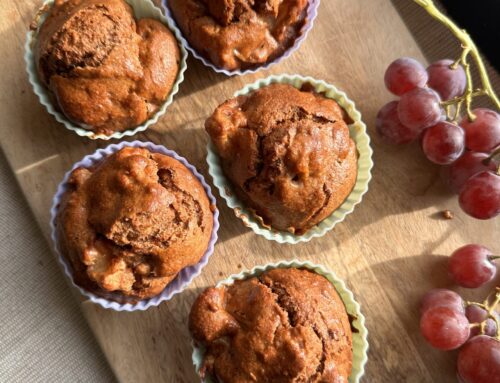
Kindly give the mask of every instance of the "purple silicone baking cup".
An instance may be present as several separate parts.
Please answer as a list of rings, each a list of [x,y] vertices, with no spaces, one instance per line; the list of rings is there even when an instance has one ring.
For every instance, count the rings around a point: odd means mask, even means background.
[[[295,40],[293,45],[289,48],[281,55],[274,60],[257,67],[251,69],[241,70],[227,70],[216,66],[205,57],[197,53],[197,51],[192,47],[184,36],[182,31],[176,22],[168,6],[168,0],[162,0],[162,5],[166,16],[173,25],[181,32],[181,36],[180,40],[186,50],[188,50],[194,57],[202,62],[206,66],[218,73],[222,73],[228,76],[237,76],[255,73],[259,71],[269,69],[270,67],[279,63],[290,56],[298,49],[307,36],[310,31],[313,27],[315,18],[317,17],[320,0],[309,0],[307,11],[306,22],[300,31],[298,36]]]
[[[74,165],[71,170],[66,173],[64,178],[58,187],[52,203],[50,227],[51,227],[51,236],[56,254],[63,268],[66,275],[70,280],[73,286],[77,288],[81,294],[88,298],[91,302],[95,303],[106,309],[111,309],[117,311],[126,311],[130,312],[140,310],[145,310],[152,306],[157,306],[162,302],[170,300],[174,295],[180,293],[191,283],[193,279],[199,275],[213,253],[215,244],[217,240],[217,233],[219,226],[218,218],[219,214],[216,204],[216,200],[204,178],[186,159],[180,156],[175,152],[164,147],[150,142],[132,141],[134,142],[122,142],[118,144],[112,144],[103,149],[99,149],[94,153],[86,156]],[[90,167],[97,164],[105,158],[125,147],[136,147],[145,148],[153,152],[164,154],[177,160],[187,167],[192,173],[201,183],[214,209],[213,216],[214,221],[210,240],[206,251],[200,261],[195,265],[182,269],[174,280],[168,284],[164,290],[158,295],[148,299],[141,300],[136,303],[121,303],[104,298],[86,290],[76,284],[73,278],[72,268],[68,260],[64,257],[60,251],[56,228],[55,224],[55,220],[62,196],[67,191],[67,182],[70,175],[73,170],[79,167]]]

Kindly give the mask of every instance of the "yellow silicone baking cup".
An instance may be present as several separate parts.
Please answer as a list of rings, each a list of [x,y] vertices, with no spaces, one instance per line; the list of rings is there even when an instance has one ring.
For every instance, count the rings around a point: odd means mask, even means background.
[[[133,9],[134,15],[136,19],[145,18],[152,18],[161,22],[169,28],[176,38],[180,51],[180,56],[179,72],[171,90],[168,96],[155,114],[142,124],[131,129],[119,132],[115,132],[110,135],[98,134],[68,119],[57,107],[54,103],[53,98],[50,92],[39,79],[35,61],[35,56],[33,50],[35,46],[39,29],[47,17],[48,13],[55,0],[46,0],[38,12],[33,21],[35,28],[31,29],[27,34],[25,46],[25,53],[24,57],[29,80],[33,88],[34,92],[38,97],[41,103],[54,118],[68,129],[81,136],[93,139],[101,139],[105,140],[114,139],[121,139],[127,136],[132,136],[145,130],[156,123],[165,113],[168,107],[173,101],[174,96],[178,93],[180,84],[184,79],[184,74],[187,68],[187,52],[181,42],[181,32],[164,16],[159,8],[155,6],[151,0],[125,0]]]
[[[286,243],[293,244],[309,241],[313,238],[323,236],[338,223],[344,220],[346,216],[352,212],[355,206],[361,202],[363,196],[368,190],[368,185],[371,178],[371,170],[373,166],[372,156],[373,152],[370,146],[370,140],[366,126],[362,120],[361,114],[356,108],[354,102],[349,99],[346,94],[335,87],[321,80],[303,76],[283,74],[269,77],[248,85],[234,94],[234,97],[248,94],[258,89],[274,83],[285,83],[300,89],[305,84],[311,84],[317,92],[328,98],[334,99],[346,112],[353,121],[349,126],[350,136],[355,142],[358,153],[358,170],[356,182],[353,189],[341,206],[328,217],[302,235],[296,235],[289,232],[276,230],[262,224],[262,220],[243,204],[234,191],[231,183],[222,170],[221,161],[212,143],[207,144],[207,161],[210,175],[221,196],[227,204],[243,222],[248,227],[252,229],[256,234],[264,236],[267,240],[273,240],[279,243]]]

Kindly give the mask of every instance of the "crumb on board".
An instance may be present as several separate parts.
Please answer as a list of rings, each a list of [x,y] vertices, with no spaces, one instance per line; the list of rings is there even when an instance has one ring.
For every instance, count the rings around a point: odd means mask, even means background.
[[[442,210],[442,215],[445,219],[449,220],[453,219],[454,215],[450,210],[444,210],[443,212]]]

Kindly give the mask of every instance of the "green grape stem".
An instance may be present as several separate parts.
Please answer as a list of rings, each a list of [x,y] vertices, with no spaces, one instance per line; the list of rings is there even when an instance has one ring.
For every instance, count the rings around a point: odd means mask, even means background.
[[[460,58],[452,64],[451,68],[455,68],[461,63],[466,71],[467,86],[463,95],[442,103],[443,106],[452,105],[456,104],[461,106],[461,103],[465,103],[467,113],[469,120],[473,121],[475,117],[471,109],[472,101],[474,97],[485,95],[489,97],[498,110],[500,110],[500,101],[493,89],[491,84],[483,61],[475,44],[469,35],[465,30],[461,29],[449,18],[445,15],[437,8],[432,0],[413,0],[419,5],[425,9],[432,17],[440,22],[448,28],[458,39],[461,42],[463,50]],[[475,91],[473,89],[473,85],[470,65],[467,58],[470,54],[475,63],[479,73],[482,85],[482,88]]]
[[[498,148],[492,152],[484,161],[483,159],[483,164],[487,165],[492,161],[496,159],[496,157],[500,157],[500,148]],[[496,174],[500,176],[500,163],[499,163],[496,170]]]
[[[464,95],[456,97],[446,101],[442,101],[441,104],[445,107],[457,104],[462,103],[467,100],[467,89],[464,94]],[[475,98],[475,97],[487,95],[486,91],[481,89],[477,89],[477,90],[471,92],[468,96],[472,97],[470,98]]]
[[[480,327],[480,334],[485,335],[486,323],[487,319],[492,319],[496,325],[496,334],[495,338],[500,341],[500,322],[497,317],[494,313],[500,303],[500,287],[496,287],[494,291],[481,303],[477,302],[465,301],[464,303],[466,307],[474,305],[481,308],[487,312],[487,316],[485,320],[479,323],[471,325],[471,328],[476,327]],[[490,304],[490,302],[493,298],[493,300]]]
[[[496,324],[497,331],[496,335],[496,339],[500,340],[500,322],[497,317],[498,316],[493,315],[493,313],[500,302],[500,288],[497,287],[496,290],[495,298],[494,302],[490,305],[490,307],[488,311],[488,316],[493,319]]]
[[[484,160],[483,161],[484,164],[487,165],[498,156],[500,156],[500,147],[496,149]]]

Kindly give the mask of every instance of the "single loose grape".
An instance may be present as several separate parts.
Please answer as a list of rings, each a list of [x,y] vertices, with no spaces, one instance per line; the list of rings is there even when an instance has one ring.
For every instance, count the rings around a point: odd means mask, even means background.
[[[473,176],[483,171],[490,170],[495,171],[497,167],[494,161],[488,161],[488,154],[484,153],[470,151],[466,151],[458,160],[451,164],[447,172],[447,181],[448,185],[453,192],[459,193],[466,181]]]
[[[500,212],[500,176],[490,171],[484,171],[475,175],[465,182],[459,196],[459,203],[462,209],[468,214],[478,219],[488,219],[496,217]]]
[[[391,144],[404,144],[412,141],[416,139],[420,133],[420,131],[411,129],[405,126],[400,122],[397,111],[398,101],[392,101],[382,107],[376,118],[376,129],[379,135],[387,142]]]
[[[475,244],[468,244],[454,251],[449,260],[448,267],[449,274],[455,282],[461,286],[468,288],[477,288],[492,280],[494,278],[497,269],[492,260],[492,253],[490,250],[483,246]]]
[[[442,112],[439,95],[431,89],[425,88],[416,88],[402,95],[398,105],[398,115],[402,124],[413,130],[417,130],[420,132],[436,124],[441,120]]]
[[[424,312],[421,318],[420,325],[421,332],[425,339],[435,348],[442,350],[450,350],[458,348],[468,339],[470,331],[468,321],[464,314],[456,311],[448,307],[433,307]]]
[[[431,161],[437,164],[444,165],[451,164],[461,156],[464,150],[465,144],[465,135],[463,129],[456,125],[448,122],[440,122],[435,125],[425,130],[422,142],[422,148],[427,158]]]
[[[459,65],[454,69],[451,68],[453,61],[449,59],[444,59],[432,63],[427,69],[429,78],[427,84],[439,94],[442,100],[449,100],[463,94],[467,83],[466,74],[463,67]]]
[[[417,87],[423,87],[427,82],[428,74],[424,67],[416,59],[405,57],[396,60],[390,64],[385,73],[384,79],[387,89],[394,94],[399,96]]]
[[[458,374],[464,383],[500,383],[500,341],[492,337],[484,335],[480,335],[472,338],[462,347],[458,355],[457,366]]]
[[[462,120],[460,124],[465,131],[466,137],[466,147],[471,150],[481,152],[490,153],[495,148],[500,145],[500,115],[492,110],[484,108],[479,108],[472,111],[476,117],[474,121],[469,121],[468,116],[465,116]]]
[[[455,292],[451,290],[445,289],[432,289],[425,294],[421,301],[420,308],[420,312],[421,314],[425,313],[428,309],[436,307],[447,307],[452,309],[460,313],[464,313],[464,304],[463,300],[460,295]]]

